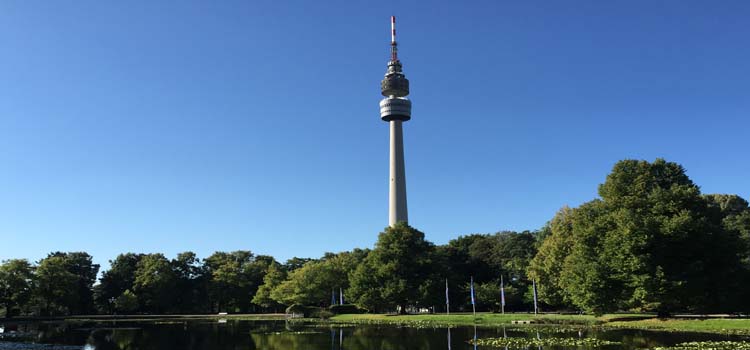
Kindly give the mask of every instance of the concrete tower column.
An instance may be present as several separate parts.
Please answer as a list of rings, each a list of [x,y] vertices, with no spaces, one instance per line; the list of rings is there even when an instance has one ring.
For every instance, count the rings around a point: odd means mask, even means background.
[[[389,226],[393,226],[398,222],[408,222],[406,187],[405,170],[402,123],[402,120],[393,120],[389,122],[390,126],[390,172],[389,195]]]

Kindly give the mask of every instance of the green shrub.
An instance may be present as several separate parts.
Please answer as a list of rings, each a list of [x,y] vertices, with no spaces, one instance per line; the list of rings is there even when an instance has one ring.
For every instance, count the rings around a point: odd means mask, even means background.
[[[321,318],[326,319],[331,317],[335,314],[325,308],[318,307],[312,306],[307,306],[299,304],[293,304],[286,309],[286,314],[302,314],[306,318]]]
[[[326,320],[335,315],[330,311],[326,309],[321,309],[319,310],[318,310],[315,316],[312,317],[315,317]]]
[[[315,318],[322,318],[320,313],[324,311],[328,312],[325,308],[310,306],[307,307],[308,313],[307,311],[306,317]]]
[[[335,315],[342,314],[362,314],[368,311],[360,308],[353,304],[343,304],[341,305],[333,305],[329,307],[330,312]]]
[[[303,317],[308,317],[309,310],[306,306],[299,304],[294,304],[287,307],[286,312],[288,314],[302,314],[305,316]]]

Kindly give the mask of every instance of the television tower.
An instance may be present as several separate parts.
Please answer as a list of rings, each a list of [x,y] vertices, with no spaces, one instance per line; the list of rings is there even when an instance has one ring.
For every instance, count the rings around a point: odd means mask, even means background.
[[[389,193],[389,226],[393,226],[399,222],[408,222],[406,188],[403,141],[402,123],[409,120],[411,116],[411,101],[406,97],[409,93],[409,83],[402,71],[402,65],[398,58],[395,25],[395,16],[391,16],[391,55],[385,76],[381,83],[381,94],[386,97],[379,102],[381,119],[389,123],[390,129],[390,170]]]

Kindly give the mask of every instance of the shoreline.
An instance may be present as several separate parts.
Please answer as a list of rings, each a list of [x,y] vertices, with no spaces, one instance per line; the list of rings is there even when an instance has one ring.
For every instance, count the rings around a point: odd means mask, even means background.
[[[597,328],[605,330],[630,329],[675,332],[695,332],[750,336],[750,318],[728,317],[722,314],[711,317],[704,315],[678,315],[672,318],[660,319],[652,314],[608,314],[598,317],[591,315],[582,315],[511,313],[502,314],[490,313],[477,313],[475,318],[472,313],[456,313],[451,315],[441,314],[407,315],[373,314],[343,314],[334,316],[329,319],[292,319],[293,322],[301,322],[314,324],[385,325],[412,327],[447,327],[470,326],[486,327],[507,326],[520,328],[547,327],[568,327]],[[230,314],[224,315],[212,314],[168,315],[81,315],[73,316],[1,318],[0,324],[46,322],[140,322],[217,320],[280,321],[286,319],[285,314]],[[529,324],[514,324],[513,321],[529,322]]]
[[[149,321],[172,320],[205,320],[224,319],[247,320],[281,320],[285,319],[285,314],[281,313],[269,313],[267,314],[228,314],[224,315],[214,314],[174,314],[152,315],[85,315],[63,316],[27,317],[0,318],[0,324],[5,323],[47,322],[49,321],[80,322],[133,321]]]

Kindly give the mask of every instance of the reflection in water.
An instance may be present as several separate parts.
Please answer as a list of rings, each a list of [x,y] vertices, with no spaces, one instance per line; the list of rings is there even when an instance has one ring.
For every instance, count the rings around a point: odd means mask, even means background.
[[[275,321],[229,321],[220,324],[215,321],[180,321],[159,322],[131,322],[127,321],[90,323],[31,323],[11,325],[5,324],[7,330],[12,328],[33,334],[33,338],[24,341],[51,344],[76,345],[78,350],[292,350],[445,350],[462,350],[483,349],[469,343],[472,339],[506,337],[540,338],[551,328],[482,328],[478,327],[410,328],[389,326],[365,325],[349,328],[326,325],[314,325],[297,322]],[[565,331],[556,330],[553,336],[586,338],[591,337],[620,342],[622,345],[608,346],[606,350],[629,350],[667,346],[686,341],[725,340],[737,340],[728,336],[620,330],[608,331],[585,329]],[[9,349],[9,344],[0,342],[0,350]],[[31,350],[40,347],[28,345]],[[564,349],[555,347],[545,349]]]
[[[448,350],[451,350],[451,329],[449,326],[447,329],[447,346]]]
[[[539,332],[537,329],[536,334],[536,336],[538,340],[541,340],[541,337]],[[538,350],[542,350],[542,348],[540,344],[538,347]]]
[[[503,334],[503,338],[507,338],[507,335],[505,326],[502,327]],[[507,344],[504,349],[505,350],[509,350]]]
[[[475,324],[474,327],[474,338],[473,336],[474,344],[474,350],[478,349],[477,348],[477,328]]]

